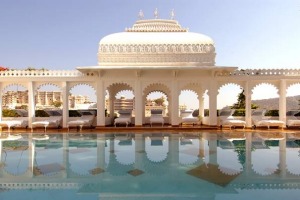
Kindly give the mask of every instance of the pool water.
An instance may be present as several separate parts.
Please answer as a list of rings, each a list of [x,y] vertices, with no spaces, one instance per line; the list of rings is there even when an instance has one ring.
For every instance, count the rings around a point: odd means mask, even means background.
[[[122,133],[80,134],[76,133],[54,134],[45,135],[36,133],[32,134],[2,134],[0,144],[1,151],[0,174],[0,199],[10,200],[15,199],[29,200],[36,199],[70,199],[74,200],[85,199],[216,199],[224,200],[247,199],[298,199],[300,195],[300,132],[287,133],[275,132],[248,132],[234,131],[221,133],[203,132],[159,133]]]

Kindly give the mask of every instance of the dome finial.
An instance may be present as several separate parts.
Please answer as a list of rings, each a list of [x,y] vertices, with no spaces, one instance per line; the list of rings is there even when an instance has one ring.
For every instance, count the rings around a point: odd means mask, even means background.
[[[138,17],[140,20],[144,18],[144,14],[142,10],[140,10],[138,16]]]
[[[170,15],[171,20],[174,20],[175,18],[175,14],[174,9],[172,9]]]
[[[155,19],[158,19],[159,15],[158,9],[156,8],[154,12],[154,15]]]

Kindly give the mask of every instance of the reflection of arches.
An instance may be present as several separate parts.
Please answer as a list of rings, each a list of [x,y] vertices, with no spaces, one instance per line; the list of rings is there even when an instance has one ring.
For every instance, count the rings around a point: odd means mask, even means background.
[[[167,159],[168,153],[168,148],[169,144],[168,139],[167,137],[159,136],[152,136],[148,138],[146,138],[145,145],[145,149],[147,158],[152,162],[161,162]]]
[[[238,153],[235,148],[233,143],[231,141],[227,140],[222,140],[223,143],[222,144],[220,139],[219,144],[221,148],[217,148],[217,152],[218,158],[217,156],[218,169],[223,173],[229,175],[236,175],[242,172],[243,171],[243,167],[241,163],[240,163],[238,159],[239,157]]]
[[[195,164],[200,161],[199,158],[199,147],[200,149],[199,143],[199,139],[191,139],[183,137],[181,139],[180,137],[179,150],[179,163],[183,165],[188,165]]]
[[[279,159],[279,155],[277,154],[272,153],[272,150],[271,152],[269,148],[264,145],[256,145],[256,148],[258,147],[262,147],[258,149],[256,149],[253,151],[251,155],[252,167],[253,171],[262,176],[271,175],[275,173],[278,169]],[[254,141],[252,143],[252,144],[256,144],[257,143],[253,143]]]

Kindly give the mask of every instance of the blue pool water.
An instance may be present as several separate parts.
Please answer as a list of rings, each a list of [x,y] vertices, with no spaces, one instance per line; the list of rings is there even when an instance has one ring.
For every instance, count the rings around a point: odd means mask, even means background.
[[[9,136],[2,133],[1,137],[0,188],[0,199],[10,200],[15,199],[29,200],[36,199],[70,199],[74,200],[85,199],[212,199],[218,200],[253,199],[298,199],[300,195],[300,133],[260,132],[246,132],[235,131],[218,133],[207,132],[157,133],[132,133],[82,134],[72,133],[43,135],[39,133],[18,135],[14,133]]]

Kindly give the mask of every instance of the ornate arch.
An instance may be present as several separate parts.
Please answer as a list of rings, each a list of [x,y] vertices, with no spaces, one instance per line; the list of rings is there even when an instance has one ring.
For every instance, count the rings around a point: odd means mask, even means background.
[[[274,87],[276,90],[277,95],[279,95],[279,89],[277,85],[269,82],[259,82],[261,83],[254,84],[251,88],[252,95],[255,89],[256,88],[257,88],[263,85],[266,85]]]
[[[39,83],[41,84],[37,84],[35,88],[36,88],[35,91],[39,90],[40,88],[41,90],[41,87],[49,85],[54,86],[60,89],[61,90],[62,89],[60,85],[55,83]]]
[[[168,86],[164,85],[166,84],[158,83],[154,83],[149,85],[143,90],[143,100],[146,101],[147,95],[148,95],[152,92],[160,92],[166,95],[168,100],[170,101],[171,99],[171,91]]]
[[[26,86],[22,83],[11,83],[7,84],[3,84],[3,87],[1,92],[4,93],[5,89],[9,88],[7,87],[16,86],[21,86],[25,88],[27,90],[28,90],[27,86]]]
[[[122,91],[134,91],[131,85],[127,83],[112,83],[114,84],[110,84],[107,88],[107,90],[109,94],[110,98],[115,97],[117,93],[121,92]]]
[[[87,86],[91,88],[95,91],[96,91],[96,90],[93,84],[92,84],[85,82],[81,82],[79,83],[70,83],[69,90],[70,91],[77,86]]]

